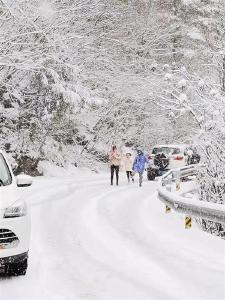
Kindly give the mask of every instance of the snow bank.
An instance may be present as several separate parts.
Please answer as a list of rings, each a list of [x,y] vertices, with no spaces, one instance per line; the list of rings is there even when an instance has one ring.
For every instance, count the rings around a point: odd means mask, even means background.
[[[92,174],[93,174],[93,170],[92,172],[90,169],[82,167],[81,169],[79,166],[79,168],[72,165],[71,164],[64,167],[57,166],[48,161],[40,161],[38,165],[38,171],[46,177],[66,177],[74,175],[87,174],[85,175]]]

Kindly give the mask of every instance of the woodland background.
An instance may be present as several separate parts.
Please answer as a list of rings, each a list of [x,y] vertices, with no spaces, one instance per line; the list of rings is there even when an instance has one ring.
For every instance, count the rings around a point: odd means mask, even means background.
[[[188,143],[196,145],[207,168],[200,175],[201,195],[203,200],[224,203],[225,179],[225,151],[224,147],[225,127],[225,11],[223,0],[48,0],[0,0],[0,148],[6,150],[17,162],[17,171],[25,171],[36,175],[39,160],[48,160],[59,165],[75,164],[98,170],[106,160],[106,154],[112,143],[130,146],[141,146],[146,152],[156,143]]]

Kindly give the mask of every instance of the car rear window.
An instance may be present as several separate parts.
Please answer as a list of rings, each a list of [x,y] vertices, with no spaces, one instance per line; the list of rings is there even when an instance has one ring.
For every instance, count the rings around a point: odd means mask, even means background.
[[[182,151],[181,150],[180,148],[173,148],[172,154],[178,154]]]
[[[181,150],[180,148],[164,147],[157,147],[153,148],[152,154],[154,154],[163,153],[168,155],[171,154],[178,154],[182,151]]]
[[[167,147],[155,147],[157,148],[153,148],[152,154],[156,154],[161,153],[170,154],[172,150],[171,148]]]
[[[8,185],[12,183],[12,177],[7,164],[2,154],[0,154],[0,187],[3,186],[4,186]]]

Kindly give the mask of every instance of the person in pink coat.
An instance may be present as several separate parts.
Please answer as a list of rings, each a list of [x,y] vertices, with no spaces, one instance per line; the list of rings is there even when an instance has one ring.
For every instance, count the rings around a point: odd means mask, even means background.
[[[115,171],[116,175],[116,185],[120,184],[119,183],[119,171],[121,160],[121,155],[117,148],[118,147],[114,145],[111,150],[109,154],[109,163],[111,171],[111,185],[113,185],[114,173]]]

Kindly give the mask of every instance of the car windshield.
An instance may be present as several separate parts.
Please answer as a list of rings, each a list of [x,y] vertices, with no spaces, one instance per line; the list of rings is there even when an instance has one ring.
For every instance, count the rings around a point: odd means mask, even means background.
[[[152,154],[154,154],[163,153],[168,155],[171,154],[179,154],[181,150],[179,148],[171,147],[156,147],[154,148],[153,149]]]
[[[12,180],[12,178],[8,167],[4,158],[2,154],[0,154],[0,187],[3,186],[5,186],[11,184]]]

